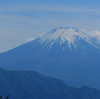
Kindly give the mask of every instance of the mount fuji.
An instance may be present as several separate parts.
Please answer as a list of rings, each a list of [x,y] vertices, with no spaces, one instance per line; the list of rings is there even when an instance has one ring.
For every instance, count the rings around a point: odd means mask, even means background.
[[[55,77],[60,79],[66,82],[67,84],[79,87],[82,86],[87,86],[100,89],[100,48],[90,42],[89,41],[86,34],[81,30],[76,29],[78,28],[72,27],[60,27],[55,29],[54,29],[42,36],[37,38],[34,40],[30,42],[26,43],[11,50],[0,54],[0,66],[6,69],[15,70],[33,70],[41,73],[45,75]]]

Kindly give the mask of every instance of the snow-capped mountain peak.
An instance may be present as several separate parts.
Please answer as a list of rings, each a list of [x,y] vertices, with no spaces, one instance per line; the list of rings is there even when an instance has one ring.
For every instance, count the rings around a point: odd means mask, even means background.
[[[89,42],[87,34],[82,31],[84,30],[78,30],[77,28],[73,27],[60,27],[56,28],[50,31],[44,35],[40,37],[36,40],[36,43],[40,43],[38,44],[42,45],[42,48],[47,48],[44,50],[50,51],[50,49],[51,49],[53,45],[57,44],[61,46],[60,47],[64,50],[67,48],[70,48],[70,50],[73,50],[73,47],[75,50],[78,46],[79,47],[83,49],[87,47],[87,45],[90,45],[95,46],[95,47],[100,49],[99,47],[95,45],[90,42]]]
[[[82,31],[77,29],[73,27],[72,28],[68,27],[63,27],[65,28],[62,27],[60,27],[52,30],[42,37],[42,40],[45,40],[43,41],[48,40],[48,41],[57,40],[58,38],[62,38],[61,39],[63,43],[66,39],[69,43],[73,43],[76,38],[77,40],[77,37],[81,38],[85,38],[86,37],[84,33]]]
[[[40,41],[43,43],[46,42],[46,44],[44,45],[46,45],[51,42],[51,46],[55,43],[59,43],[60,45],[66,42],[67,42],[67,43],[71,49],[71,44],[75,45],[75,41],[82,39],[87,39],[85,33],[81,30],[76,29],[78,28],[72,27],[58,27],[60,28],[56,28],[52,30],[46,34],[42,36]]]

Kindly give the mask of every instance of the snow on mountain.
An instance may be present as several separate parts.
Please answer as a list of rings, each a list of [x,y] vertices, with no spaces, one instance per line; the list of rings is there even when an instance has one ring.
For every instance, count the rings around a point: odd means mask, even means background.
[[[76,86],[78,87],[83,86],[87,86],[100,89],[100,58],[100,48],[90,42],[89,41],[86,33],[85,33],[81,30],[76,29],[78,28],[64,27],[61,27],[54,29],[49,32],[41,37],[39,37],[31,41],[4,53],[0,54],[0,66],[1,66],[6,69],[15,70],[31,70],[36,71],[45,75],[54,77],[60,79],[64,81],[70,85]]]
[[[50,31],[46,34],[40,37],[40,39],[36,42],[40,42],[43,47],[47,46],[47,47],[49,51],[55,43],[60,44],[60,46],[65,43],[65,45],[68,45],[70,49],[71,50],[72,50],[72,46],[74,46],[75,49],[78,45],[79,47],[79,41],[82,40],[83,40],[96,47],[99,48],[99,47],[95,45],[90,42],[89,42],[87,34],[82,31],[84,30],[78,30],[77,28],[73,27],[59,27],[57,28],[56,28]],[[66,47],[63,47],[63,51],[65,48]],[[82,47],[84,46],[82,45],[81,45]]]
[[[79,38],[85,39],[86,37],[84,33],[80,30],[80,32],[78,29],[74,28],[64,27],[66,28],[61,27],[59,28],[57,28],[52,30],[45,35],[43,36],[41,41],[44,42],[44,41],[51,42],[51,41],[56,42],[60,39],[62,44],[63,43],[66,41],[68,41],[69,46],[72,42],[72,45],[76,39],[81,39]]]

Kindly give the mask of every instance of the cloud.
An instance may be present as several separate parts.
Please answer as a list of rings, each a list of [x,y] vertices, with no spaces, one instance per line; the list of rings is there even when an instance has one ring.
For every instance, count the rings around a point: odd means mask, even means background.
[[[15,14],[26,13],[33,12],[31,14],[37,11],[37,13],[40,12],[44,12],[44,14],[47,15],[45,12],[49,12],[47,13],[51,14],[51,12],[62,13],[71,13],[76,14],[91,15],[96,15],[94,16],[99,15],[100,17],[100,9],[92,8],[93,7],[88,7],[84,6],[86,7],[76,6],[78,7],[74,6],[62,5],[55,5],[43,4],[45,5],[41,4],[22,4],[24,5],[18,4],[20,5],[16,4],[8,4],[10,5],[0,6],[0,13],[4,13],[5,11],[5,13],[9,12]]]
[[[35,39],[33,38],[27,38],[26,41],[26,43],[31,41]]]
[[[100,47],[100,31],[93,31],[89,33],[88,36],[89,41],[96,45]]]
[[[79,28],[92,29],[98,30],[100,25],[100,22],[99,17],[94,18],[93,16],[100,15],[100,10],[98,9],[94,9],[90,8],[80,7],[60,5],[34,4],[12,4],[8,5],[1,5],[0,8],[0,42],[5,42],[5,44],[0,45],[3,48],[0,48],[1,51],[1,49],[3,50],[8,49],[7,45],[11,46],[8,48],[12,48],[13,46],[17,46],[26,42],[28,42],[34,39],[30,37],[36,37],[40,34],[42,34],[46,33],[50,30],[57,27],[72,27],[74,26]],[[97,36],[91,33],[91,37],[97,37],[100,41],[100,35]],[[88,17],[86,15],[92,15]],[[11,44],[9,43],[8,45],[8,42],[11,42]],[[12,46],[12,42],[14,42],[14,43]],[[4,49],[3,46],[6,46]],[[99,39],[98,37],[99,36]]]
[[[100,32],[98,31],[93,31],[89,33],[90,38],[96,38],[99,42],[100,40]]]

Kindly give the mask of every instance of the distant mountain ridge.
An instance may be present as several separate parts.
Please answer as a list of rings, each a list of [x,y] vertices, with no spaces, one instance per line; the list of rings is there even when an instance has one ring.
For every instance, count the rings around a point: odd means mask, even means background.
[[[47,77],[40,74],[36,72],[32,71],[10,71],[0,68],[0,94],[4,96],[10,95],[9,99],[100,99],[100,90],[94,89],[88,87],[84,87],[78,88],[71,87],[67,85],[62,81],[51,77]]]
[[[67,27],[65,28],[61,27],[52,30],[43,36],[35,39],[35,40],[32,41],[22,45],[4,53],[1,53],[0,56],[0,66],[1,66],[6,69],[15,70],[33,70],[48,76],[51,76],[60,79],[64,81],[70,85],[79,87],[83,86],[87,86],[100,89],[100,76],[99,78],[100,72],[100,58],[99,60],[100,55],[100,51],[99,47],[96,46],[90,42],[88,40],[85,35],[82,31],[75,28],[71,28]]]

